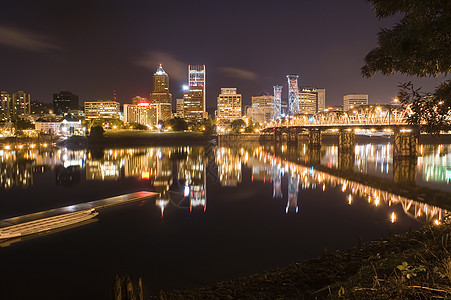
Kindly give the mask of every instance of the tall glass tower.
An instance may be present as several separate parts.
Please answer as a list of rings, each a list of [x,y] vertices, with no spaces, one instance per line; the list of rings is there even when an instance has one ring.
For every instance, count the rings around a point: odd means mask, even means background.
[[[298,114],[299,114],[299,106],[298,85],[298,75],[287,75],[288,85],[288,114],[291,116]]]

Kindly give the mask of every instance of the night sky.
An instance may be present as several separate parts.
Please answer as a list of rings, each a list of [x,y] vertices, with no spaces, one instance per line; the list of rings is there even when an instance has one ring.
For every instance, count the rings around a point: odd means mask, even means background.
[[[212,115],[216,107],[216,99],[221,87],[236,87],[243,96],[243,106],[250,103],[250,97],[264,92],[271,93],[274,84],[284,85],[283,99],[287,99],[286,74],[299,74],[301,86],[314,86],[326,89],[326,106],[342,104],[343,95],[349,93],[368,93],[370,103],[387,103],[395,96],[400,82],[412,81],[419,87],[432,91],[444,78],[424,78],[378,75],[371,79],[361,77],[360,71],[365,54],[376,46],[379,28],[392,26],[400,17],[379,21],[368,3],[363,0],[322,0],[310,1],[279,0],[275,1],[227,0],[186,1],[152,0],[131,1],[71,0],[14,1],[2,0],[0,26],[0,89],[12,92],[23,89],[31,94],[33,100],[50,102],[55,91],[67,90],[79,95],[81,102],[89,100],[112,99],[113,88],[117,90],[118,101],[128,104],[136,94],[147,98],[152,89],[152,76],[160,62],[170,77],[170,89],[174,101],[182,96],[181,86],[187,82],[187,64],[205,64],[207,69],[207,109]]]

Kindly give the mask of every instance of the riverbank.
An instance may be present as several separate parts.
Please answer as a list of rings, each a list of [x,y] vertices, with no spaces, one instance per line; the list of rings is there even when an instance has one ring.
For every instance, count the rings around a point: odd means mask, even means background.
[[[152,299],[327,299],[451,299],[451,225],[449,219],[439,226],[426,226],[418,230],[361,245],[356,240],[356,247],[346,250],[329,253],[325,251],[321,257],[294,264],[288,267],[270,271],[191,290],[179,291],[162,291]]]
[[[68,138],[58,144],[69,148],[92,147],[125,147],[148,146],[162,146],[195,145],[200,145],[209,143],[216,140],[216,137],[204,135],[202,133],[190,132],[159,132],[137,131],[109,131],[102,136],[74,137]]]

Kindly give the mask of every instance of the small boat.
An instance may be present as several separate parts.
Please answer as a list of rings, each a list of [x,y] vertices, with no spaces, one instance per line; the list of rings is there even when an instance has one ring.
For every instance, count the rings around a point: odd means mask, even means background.
[[[90,209],[76,212],[63,214],[22,223],[1,228],[0,229],[0,240],[14,238],[34,234],[36,234],[64,227],[79,223],[93,218],[99,214],[95,209]]]

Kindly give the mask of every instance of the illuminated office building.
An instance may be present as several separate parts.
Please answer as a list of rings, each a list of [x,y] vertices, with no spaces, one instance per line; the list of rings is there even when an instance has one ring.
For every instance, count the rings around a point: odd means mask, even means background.
[[[124,118],[124,122],[129,124],[132,123],[136,123],[148,126],[156,126],[158,121],[157,116],[159,115],[158,110],[159,106],[154,104],[150,104],[149,102],[141,102],[135,105],[133,104],[124,104],[124,109],[123,114]]]
[[[71,110],[78,110],[79,108],[79,97],[67,91],[60,91],[62,92],[53,94],[53,105],[54,113],[57,115],[63,115]]]
[[[13,116],[27,116],[31,114],[31,98],[29,93],[25,93],[24,91],[19,91],[17,92],[12,94],[12,104],[11,106],[13,110]]]
[[[325,109],[325,89],[319,89],[315,87],[301,87],[299,90],[299,109],[301,114],[314,114],[318,112],[323,112]]]
[[[11,116],[11,95],[8,93],[4,91],[3,90],[0,94],[0,120],[9,120]]]
[[[84,107],[85,115],[86,119],[105,118],[105,119],[112,118],[119,118],[120,114],[120,106],[119,102],[108,100],[101,100],[97,101],[88,101],[84,103]]]
[[[201,86],[189,86],[189,89],[184,93],[183,102],[183,113],[185,121],[191,123],[198,123],[203,121],[204,117],[204,105],[203,107],[204,100],[203,95],[204,97],[204,88]]]
[[[176,99],[176,112],[175,117],[182,118],[184,118],[184,99],[182,98],[180,99]]]
[[[343,97],[343,112],[361,105],[367,105],[368,103],[368,95],[366,94],[360,94],[355,93],[351,94],[348,94]]]
[[[281,100],[282,94],[282,86],[277,85],[273,87],[274,89],[274,101],[273,110],[274,108],[273,116],[273,120],[276,120],[281,118],[282,116],[282,98]]]
[[[317,102],[318,112],[323,112],[326,110],[325,101],[325,97],[326,90],[321,88],[322,89],[318,88],[316,89],[317,95]]]
[[[19,91],[15,93],[10,94],[3,90],[0,94],[0,119],[6,120],[10,120],[11,118],[18,117],[23,117],[31,115],[31,99],[30,94],[23,91]]]
[[[162,67],[161,63],[153,76],[153,91],[149,97],[149,102],[152,104],[156,104],[160,109],[160,113],[161,114],[157,115],[158,120],[167,121],[172,117],[172,96],[169,92],[169,77]]]
[[[221,92],[217,98],[217,119],[219,122],[224,121],[228,121],[232,122],[233,120],[240,119],[242,116],[241,112],[242,96],[241,94],[237,94],[236,88],[221,88]]]
[[[251,109],[251,114],[249,115],[254,123],[258,123],[261,125],[271,122],[274,118],[274,111],[275,113],[274,107],[275,103],[274,102],[274,96],[270,95],[262,95],[260,96],[252,96],[251,99],[252,104]]]
[[[205,65],[189,65],[188,68],[188,73],[189,87],[191,90],[191,87],[196,87],[196,91],[198,88],[202,88],[202,103],[201,108],[203,113],[203,117],[205,117],[206,109],[206,69]]]
[[[299,109],[298,80],[299,75],[287,75],[288,87],[288,113],[290,116],[294,115],[299,114]]]

